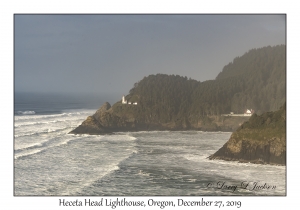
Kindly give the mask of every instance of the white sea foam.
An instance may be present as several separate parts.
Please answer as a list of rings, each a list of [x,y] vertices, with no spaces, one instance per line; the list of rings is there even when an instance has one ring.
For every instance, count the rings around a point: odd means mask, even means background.
[[[118,162],[117,162],[103,168],[99,169],[100,168],[94,168],[94,176],[91,176],[83,181],[83,182],[77,185],[75,190],[73,189],[69,189],[65,192],[62,194],[65,195],[76,194],[80,192],[83,189],[90,186],[97,181],[103,177],[119,169],[118,164],[118,163],[122,161],[122,160]]]
[[[17,111],[18,114],[27,115],[34,115],[35,113],[35,111]]]
[[[20,158],[23,157],[33,155],[43,151],[43,149],[35,149],[33,150],[27,151],[19,153],[20,154],[15,154],[14,158],[15,160]]]
[[[53,138],[55,139],[49,139],[45,141],[38,143],[26,145],[15,146],[15,150],[17,151],[19,150],[23,150],[15,154],[15,159],[17,159],[21,157],[28,156],[41,152],[50,148],[57,147],[68,144],[71,141],[77,139],[72,137],[70,138],[68,138],[62,137],[57,140],[58,137]],[[34,148],[38,146],[40,148]]]
[[[86,117],[84,111],[83,114],[77,111],[72,113],[65,113],[52,115],[28,116],[16,116],[15,119],[14,140],[16,153],[14,158],[18,158],[35,154],[40,152],[46,149],[66,144],[71,140],[77,138],[72,136],[66,135],[68,133],[75,127],[77,123],[81,121]]]
[[[54,139],[48,142],[41,148],[30,149],[19,152],[15,155],[15,160],[19,160],[24,162],[37,160],[34,162],[28,162],[29,165],[36,164],[38,165],[33,168],[40,169],[32,171],[32,175],[44,181],[36,180],[44,186],[42,187],[36,186],[37,191],[33,191],[25,193],[19,192],[16,194],[31,195],[29,194],[50,195],[78,195],[82,190],[89,189],[96,182],[103,177],[108,175],[119,169],[119,163],[138,151],[133,148],[134,141],[125,141],[125,139],[133,139],[129,136],[121,135],[94,136],[96,135],[61,135],[61,139]],[[49,173],[40,173],[39,170],[44,171],[41,168],[46,167]],[[120,137],[123,139],[117,140],[110,139],[112,136],[116,137]],[[67,144],[73,140],[79,140],[67,146],[61,146]],[[31,183],[31,178],[27,178],[26,183]],[[16,185],[19,186],[18,183],[22,184],[22,181],[16,181]],[[32,156],[32,158],[27,159],[28,156]],[[18,180],[22,178],[17,175]],[[53,147],[57,147],[54,149],[48,150]],[[47,175],[47,179],[42,178]],[[23,166],[26,170],[26,165]],[[71,147],[73,149],[67,149]]]
[[[285,169],[279,166],[268,166],[206,159],[228,140],[230,133],[186,132],[121,132],[114,135],[78,135],[66,134],[82,119],[86,119],[84,115],[71,114],[49,118],[39,118],[42,120],[24,120],[18,123],[31,123],[44,122],[39,124],[15,127],[15,135],[20,136],[15,138],[15,183],[16,195],[96,195],[109,194],[113,195],[134,194],[138,189],[144,195],[180,195],[184,192],[199,195],[230,195],[226,192],[218,190],[212,191],[202,188],[206,184],[202,180],[220,181],[225,180],[238,182],[243,180],[252,181],[260,181],[278,185],[278,190],[273,192],[240,192],[244,195],[284,195],[285,191],[284,175]],[[23,136],[26,132],[39,134],[28,136]],[[38,133],[44,131],[46,133]]]
[[[48,118],[51,119],[51,118],[64,117],[76,116],[80,117],[81,116],[85,116],[85,118],[90,115],[93,114],[94,110],[84,110],[80,112],[76,111],[72,112],[64,112],[59,114],[41,115],[18,115],[14,116],[15,120],[15,121],[30,120],[35,120]]]
[[[28,149],[33,148],[39,147],[42,146],[43,143],[47,141],[46,139],[45,141],[37,142],[32,142],[34,143],[28,142],[24,142],[23,144],[19,144],[14,146],[15,151]]]
[[[46,134],[55,133],[62,133],[60,132],[65,131],[70,130],[70,127],[65,127],[57,129],[51,128],[46,128],[39,130],[35,132],[32,132],[28,131],[24,133],[19,134],[15,134],[15,138],[26,137],[30,136],[34,136]],[[67,132],[63,132],[65,133]]]
[[[148,173],[143,170],[139,170],[138,175],[145,176],[150,176],[150,173]]]
[[[137,139],[137,138],[130,135],[104,135],[103,138],[104,136],[103,140],[114,141],[133,141]]]
[[[59,114],[46,115],[42,115],[26,116],[14,116],[15,120],[15,121],[28,120],[34,120],[47,118],[51,118],[65,116],[68,114],[66,113],[63,113]]]
[[[74,118],[70,118],[70,119],[54,120],[49,120],[51,121],[45,120],[47,121],[30,122],[25,122],[27,121],[23,122],[19,123],[20,122],[16,122],[14,126],[16,128],[24,126],[29,126],[45,124],[50,124],[59,123],[64,122],[62,123],[76,120],[83,120],[80,118],[78,119]]]
[[[199,155],[187,154],[182,156],[184,157],[183,158],[187,159],[188,160],[196,162],[200,162],[203,161],[203,156]]]

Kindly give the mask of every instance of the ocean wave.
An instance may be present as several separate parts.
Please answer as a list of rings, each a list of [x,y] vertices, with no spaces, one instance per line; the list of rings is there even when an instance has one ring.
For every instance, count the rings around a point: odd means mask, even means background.
[[[19,128],[25,126],[29,126],[38,125],[47,124],[64,123],[69,122],[80,121],[80,122],[84,119],[80,118],[73,119],[73,118],[68,119],[69,118],[60,120],[59,119],[55,120],[44,121],[32,122],[33,121],[28,122],[24,122],[18,123],[20,122],[15,122],[14,128]]]
[[[201,155],[187,154],[182,156],[184,157],[182,158],[184,158],[190,161],[199,162],[203,161],[205,158],[205,157]]]
[[[24,145],[18,145],[20,146],[15,145],[15,152],[19,152],[25,150],[31,149],[38,148],[42,146],[44,142],[38,142],[36,143],[31,143]]]
[[[27,146],[27,147],[20,148],[16,150],[15,151],[15,159],[22,157],[33,155],[48,149],[50,148],[57,147],[68,144],[71,141],[77,139],[75,138],[67,138],[56,142],[52,140],[58,139],[57,138],[56,136],[55,138],[49,139],[46,141],[34,144],[28,145]]]
[[[65,116],[69,117],[70,116],[83,116],[88,117],[86,116],[93,113],[91,112],[89,112],[85,110],[86,111],[78,112],[79,111],[73,112],[65,112],[58,114],[39,115],[37,114],[33,116],[29,114],[25,115],[26,116],[19,115],[15,116],[15,120],[32,120],[48,118],[60,117]],[[24,111],[27,112],[31,112],[29,111]]]
[[[37,150],[33,150],[23,153],[15,154],[14,160],[15,159],[16,160],[22,157],[23,157],[36,154],[41,152],[44,150],[42,149],[35,149]]]
[[[31,136],[38,135],[47,134],[56,132],[60,132],[62,131],[72,129],[69,126],[67,127],[56,129],[54,129],[48,128],[41,131],[34,132],[22,134],[17,135],[19,134],[14,135],[15,138],[23,137],[27,136]]]
[[[151,174],[146,172],[143,170],[139,170],[138,175],[143,176],[150,176]]]
[[[103,139],[102,137],[103,140],[114,141],[133,141],[137,139],[138,138],[128,135],[105,135]]]
[[[38,122],[28,122],[17,124],[14,125],[15,128],[25,126],[30,126],[34,125],[47,124],[52,123],[63,122],[67,120],[58,121],[60,120],[54,120],[52,121]]]
[[[65,116],[69,113],[63,113],[59,114],[46,115],[42,115],[26,116],[15,116],[15,120],[33,120],[46,118],[50,118],[57,117]]]
[[[96,175],[87,176],[89,177],[85,179],[78,183],[81,183],[77,185],[69,185],[65,187],[65,188],[62,193],[60,194],[69,196],[70,195],[79,195],[87,189],[90,189],[92,185],[98,182],[102,177],[106,176],[111,173],[120,169],[118,165],[116,163],[112,163],[114,164],[109,165],[104,168],[96,169],[94,167],[93,171],[94,169]]]
[[[22,115],[34,115],[35,113],[35,111],[17,111],[17,114]]]
[[[21,134],[15,134],[14,137],[17,138],[26,136],[30,136],[38,133],[34,132],[31,132],[33,133]]]

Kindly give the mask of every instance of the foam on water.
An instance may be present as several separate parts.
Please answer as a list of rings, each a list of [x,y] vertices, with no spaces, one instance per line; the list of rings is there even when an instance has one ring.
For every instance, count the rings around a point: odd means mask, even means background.
[[[39,115],[29,116],[31,115],[27,116],[17,116],[19,115],[14,116],[16,122],[17,121],[33,120],[35,120],[47,118],[52,118],[65,116],[68,114],[66,113],[62,113],[60,114],[44,115]]]
[[[34,126],[43,124],[47,124],[58,123],[62,122],[64,123],[70,121],[78,120],[82,118],[77,119],[75,118],[68,118],[70,119],[55,120],[45,121],[33,122],[29,122],[15,123],[14,127],[17,128],[24,126],[31,126],[35,125]]]
[[[112,141],[133,141],[137,139],[136,137],[131,136],[127,134],[120,135],[116,134],[118,135],[105,135],[103,139],[103,140]]]
[[[72,138],[67,138],[57,137],[55,138],[50,139],[43,141],[43,142],[30,145],[29,144],[20,146],[19,147],[15,147],[15,159],[17,159],[21,157],[33,155],[35,154],[43,151],[54,147],[58,147],[62,145],[69,144],[67,143],[77,138],[70,137]]]
[[[68,130],[71,128],[69,127],[63,127],[65,128],[55,129],[47,128],[38,130],[37,132],[32,132],[32,133],[29,131],[25,133],[23,133],[19,135],[18,136],[16,133],[15,138],[22,137],[31,136],[35,136],[44,134],[57,133],[63,131]]]
[[[119,169],[118,164],[132,154],[138,152],[132,148],[135,138],[127,134],[96,136],[67,134],[73,129],[81,123],[88,116],[92,114],[92,111],[72,110],[72,112],[67,113],[47,115],[15,116],[15,155],[16,185],[16,189],[22,189],[15,194],[24,195],[69,195],[76,194],[80,189],[85,188],[91,185],[100,178],[114,171]],[[59,180],[66,176],[70,178],[62,183]],[[23,187],[25,185],[22,180],[26,180],[27,186]],[[45,179],[43,178],[46,174],[49,178]],[[104,146],[99,148],[99,143]],[[52,165],[53,169],[47,167]],[[102,155],[102,157],[97,157],[97,155]],[[54,169],[58,166],[59,170]],[[22,176],[17,175],[21,172]],[[80,168],[80,173],[77,172]],[[115,150],[117,151],[110,153]]]
[[[15,195],[170,195],[285,195],[285,167],[232,162],[217,160],[210,160],[206,158],[219,149],[229,138],[231,133],[214,132],[182,131],[173,132],[167,131],[118,132],[113,135],[82,135],[67,134],[88,116],[74,110],[70,114],[53,115],[36,118],[15,118]],[[278,185],[277,191],[272,192],[264,191],[251,192],[240,190],[234,193],[206,188],[208,181],[219,181],[225,180],[231,183],[237,183],[243,180],[252,181],[274,183]]]
[[[68,133],[87,117],[88,111],[85,110],[81,113],[77,111],[76,112],[48,115],[19,117],[15,117],[15,131],[14,129],[15,137],[14,141],[15,143],[15,158],[18,159],[18,158],[35,154],[45,150],[45,149],[66,144],[71,140],[77,139],[71,136],[67,137],[66,133]]]
[[[45,149],[31,149],[33,150],[21,152],[17,154],[15,154],[14,159],[17,160],[19,158],[28,156],[36,154],[43,151]]]
[[[43,187],[38,187],[30,192],[24,193],[28,195],[38,194],[43,195],[75,195],[80,193],[81,189],[88,188],[93,185],[93,183],[114,171],[119,169],[118,164],[125,159],[137,152],[134,148],[134,141],[124,141],[125,138],[130,139],[128,136],[120,140],[113,140],[106,138],[109,136],[94,136],[66,135],[71,138],[59,141],[55,144],[51,144],[41,148],[25,151],[15,156],[17,160],[23,161],[22,165],[17,164],[17,168],[22,167],[27,170],[26,165],[30,164],[33,168],[35,164],[35,169],[40,168],[38,171],[31,171],[31,176],[43,177],[42,173],[49,170],[47,175],[52,177],[48,180],[40,181],[37,185],[43,185]],[[18,177],[17,185],[21,184],[26,172],[24,172],[22,177]],[[30,159],[26,158],[29,156],[33,157]],[[25,194],[20,192],[16,194]],[[47,167],[52,165],[52,168]]]
[[[90,176],[85,179],[79,184],[73,185],[61,186],[65,189],[61,192],[61,195],[76,195],[83,189],[90,186],[100,178],[119,169],[119,168],[116,164],[112,164],[112,165],[106,167],[105,170],[95,170],[95,171],[97,174],[97,176]]]
[[[15,122],[18,121],[23,122],[21,121],[31,120],[29,121],[38,120],[42,120],[46,118],[46,119],[57,118],[65,117],[76,116],[84,116],[86,117],[94,113],[96,111],[94,110],[83,110],[79,112],[80,111],[71,110],[74,112],[64,112],[59,114],[41,115],[25,115],[27,116],[18,115],[14,116],[15,120]]]
[[[35,113],[35,111],[17,111],[18,114],[23,115],[34,115]]]

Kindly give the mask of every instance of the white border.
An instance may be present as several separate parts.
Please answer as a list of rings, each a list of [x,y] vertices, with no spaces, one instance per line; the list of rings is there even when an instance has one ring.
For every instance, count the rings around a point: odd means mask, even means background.
[[[47,1],[16,1],[6,1],[1,3],[1,15],[0,19],[1,29],[0,37],[1,55],[0,87],[1,93],[1,109],[5,116],[0,120],[2,133],[1,138],[1,160],[1,198],[0,209],[19,209],[23,208],[38,209],[53,209],[64,208],[58,206],[58,201],[60,197],[13,197],[13,158],[12,154],[13,148],[12,142],[13,132],[13,14],[18,13],[124,13],[223,13],[252,13],[276,13],[287,14],[287,114],[287,126],[288,130],[287,137],[287,150],[288,156],[287,175],[287,197],[203,197],[208,200],[242,200],[242,209],[248,209],[259,208],[259,209],[276,207],[276,209],[282,209],[298,205],[297,201],[298,183],[297,177],[299,177],[297,149],[299,139],[297,133],[298,125],[297,116],[291,113],[298,113],[299,102],[297,93],[299,89],[298,81],[299,63],[299,18],[296,1],[263,1],[255,0],[242,2],[237,0],[229,1],[158,1],[120,0],[116,1],[81,1],[83,2],[57,0]],[[147,201],[151,197],[139,197],[135,199],[141,199]],[[68,197],[68,199],[76,200],[76,197]],[[170,197],[174,201],[177,197]],[[78,199],[84,199],[84,197],[78,197]]]

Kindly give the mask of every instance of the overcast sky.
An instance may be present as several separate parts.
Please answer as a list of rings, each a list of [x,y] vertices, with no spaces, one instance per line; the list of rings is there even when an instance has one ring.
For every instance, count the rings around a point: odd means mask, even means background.
[[[190,77],[199,81],[211,80],[215,78],[225,65],[232,61],[235,57],[240,56],[251,49],[271,45],[286,44],[286,22],[285,15],[14,15],[14,81],[15,91],[36,92],[88,93],[117,93],[128,94],[134,83],[151,74],[159,73],[180,75]]]

